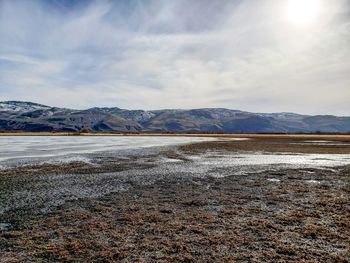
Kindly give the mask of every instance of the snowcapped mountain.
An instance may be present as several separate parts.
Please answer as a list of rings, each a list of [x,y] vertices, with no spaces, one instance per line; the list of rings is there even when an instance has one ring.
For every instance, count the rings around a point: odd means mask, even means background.
[[[176,109],[157,110],[153,111],[120,109],[116,107],[92,108],[85,110],[80,110],[52,107],[30,102],[12,101],[0,102],[0,130],[7,131],[78,131],[84,128],[93,131],[119,131],[123,132],[132,131],[175,132],[213,132],[236,133],[309,133],[321,132],[344,133],[350,132],[350,117],[324,116],[314,116],[291,113],[255,113],[219,108],[207,108],[186,110]]]
[[[51,107],[35,103],[30,102],[14,101],[7,101],[3,102],[0,102],[0,111],[15,112],[27,112],[37,110],[43,110],[51,108]]]

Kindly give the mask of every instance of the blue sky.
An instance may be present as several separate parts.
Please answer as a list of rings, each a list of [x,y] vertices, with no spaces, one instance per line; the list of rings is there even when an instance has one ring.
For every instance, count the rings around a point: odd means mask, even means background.
[[[60,107],[85,108],[96,106],[113,106],[134,109],[221,107],[260,112],[276,112],[287,111],[314,114],[350,115],[350,5],[348,0],[304,0],[315,5],[293,10],[290,6],[292,0],[157,0],[118,0],[112,1],[74,0],[0,0],[0,100],[26,100]]]

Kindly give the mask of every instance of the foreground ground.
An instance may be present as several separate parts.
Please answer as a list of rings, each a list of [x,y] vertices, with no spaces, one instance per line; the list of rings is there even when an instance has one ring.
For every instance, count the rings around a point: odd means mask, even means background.
[[[86,175],[135,169],[144,171],[139,177],[146,177],[146,180],[127,179],[127,189],[94,198],[81,198],[66,202],[48,212],[36,212],[35,207],[26,211],[10,210],[0,216],[0,222],[11,222],[8,228],[4,225],[0,234],[0,262],[53,262],[57,261],[70,262],[225,262],[281,262],[285,261],[306,262],[349,262],[350,255],[350,166],[325,169],[311,168],[279,168],[240,174],[229,168],[214,166],[215,174],[224,177],[212,176],[213,171],[197,176],[187,176],[186,170],[174,171],[168,176],[159,176],[163,170],[157,172],[157,178],[147,177],[157,164],[152,160],[164,156],[176,158],[183,161],[177,168],[184,166],[188,171],[193,166],[189,157],[205,152],[226,155],[233,152],[254,151],[309,153],[350,153],[350,147],[347,143],[341,144],[319,145],[315,144],[299,145],[298,141],[272,138],[263,140],[210,142],[179,147],[176,151],[168,150],[146,158],[142,162],[137,158],[105,162],[99,167],[78,163],[62,166],[42,166],[19,168],[1,171],[0,176],[5,179],[1,183],[7,187],[15,187],[9,178],[26,177],[30,180],[39,174],[45,178],[59,173]]]

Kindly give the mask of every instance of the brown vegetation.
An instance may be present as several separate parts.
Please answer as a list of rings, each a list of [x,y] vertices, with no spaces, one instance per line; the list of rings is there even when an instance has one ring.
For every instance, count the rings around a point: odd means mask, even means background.
[[[287,175],[281,177],[280,185],[266,180],[270,175],[266,173],[246,176],[234,176],[220,179],[190,180],[179,182],[160,181],[152,186],[141,186],[129,192],[114,194],[98,199],[74,201],[65,205],[52,214],[26,223],[17,229],[1,235],[2,262],[28,259],[49,262],[55,261],[124,262],[239,262],[283,261],[306,262],[348,262],[350,254],[350,227],[348,219],[350,215],[350,195],[333,182],[342,180],[342,184],[349,184],[349,168],[339,170],[339,174],[323,172],[317,176],[326,176],[330,180],[318,185],[309,185],[301,182],[310,175],[291,170],[286,173],[302,180],[288,180]],[[255,187],[251,188],[251,181],[255,182]]]
[[[63,205],[50,214],[35,215],[24,221],[13,221],[14,228],[0,233],[0,262],[148,262],[350,262],[350,167],[343,167],[332,170],[290,170],[271,171],[218,178],[205,177],[201,178],[160,179],[151,185],[136,185],[128,191],[98,198],[72,201]],[[179,147],[185,153],[194,153],[213,150],[218,151],[232,151],[253,150],[311,152],[340,152],[349,153],[347,147],[333,146],[334,150],[327,146],[300,146],[288,145],[287,140],[253,140],[247,141],[202,143]],[[82,164],[77,163],[69,168],[76,172],[89,172],[83,169]],[[278,178],[279,182],[269,181],[270,178]],[[46,172],[44,167],[38,167],[38,171]],[[311,179],[320,183],[308,183]],[[52,171],[59,169],[53,166]]]

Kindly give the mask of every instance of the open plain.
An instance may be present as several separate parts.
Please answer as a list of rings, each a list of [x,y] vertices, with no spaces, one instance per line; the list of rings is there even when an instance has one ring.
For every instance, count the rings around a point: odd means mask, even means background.
[[[94,143],[109,146],[93,152],[84,147],[92,142],[80,140],[87,137],[66,137],[66,145],[59,141],[60,148],[47,148],[50,154],[44,151],[33,152],[31,157],[12,158],[9,151],[0,157],[0,262],[155,262],[348,262],[350,257],[350,136],[319,136],[245,135],[195,139],[166,137],[167,142],[156,136],[153,143],[145,145],[145,140],[151,137],[93,137]],[[21,141],[26,139],[16,137],[18,150],[11,153],[18,156],[31,146],[22,147]],[[63,150],[67,145],[74,146],[69,153]],[[7,137],[0,137],[3,143],[13,140]],[[44,137],[48,142],[56,140]],[[121,138],[126,138],[124,144],[120,142]],[[125,147],[131,144],[130,139],[135,147]]]

